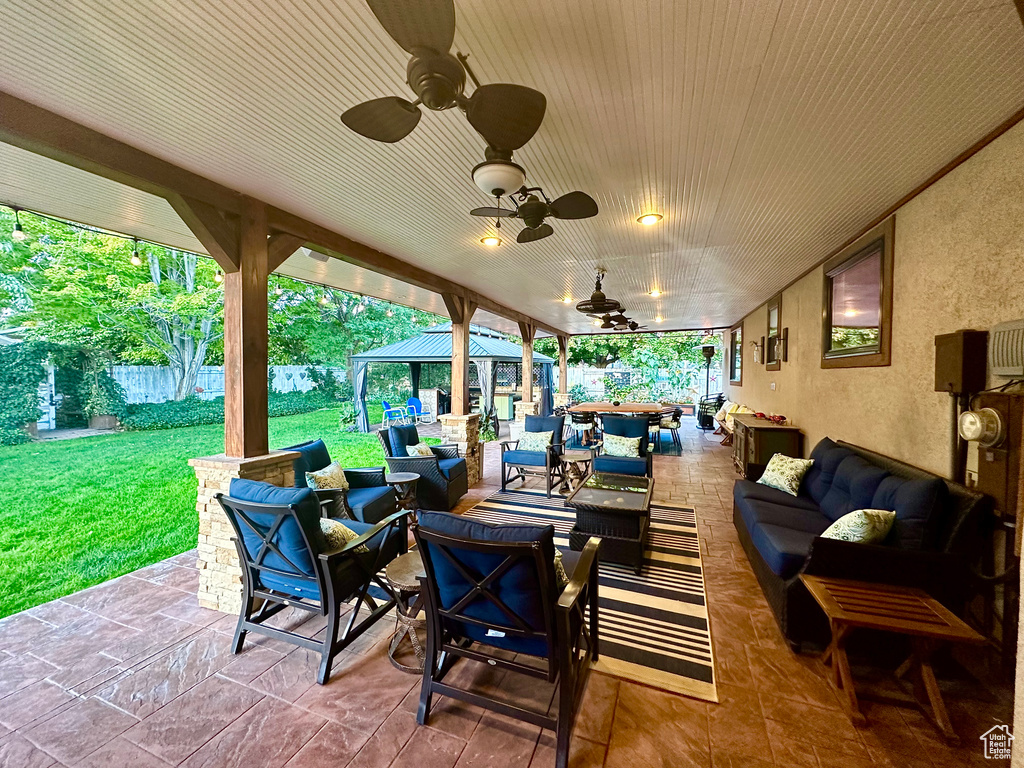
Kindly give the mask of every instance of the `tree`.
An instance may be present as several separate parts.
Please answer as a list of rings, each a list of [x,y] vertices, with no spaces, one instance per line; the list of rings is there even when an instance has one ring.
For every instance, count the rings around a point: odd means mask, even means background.
[[[568,363],[572,365],[590,365],[602,369],[624,358],[643,342],[637,340],[648,334],[604,334],[602,335],[572,337],[568,352]],[[558,352],[556,338],[550,337],[535,341],[535,349],[539,352],[557,358]]]
[[[74,227],[59,221],[23,214],[20,219],[29,238],[2,251],[4,273],[10,277],[2,286],[7,322],[26,325],[34,337],[107,352],[121,363],[167,364],[174,374],[176,399],[193,393],[199,368],[204,364],[210,344],[222,336],[222,289],[215,279],[216,265],[210,260],[194,254],[150,244],[140,244],[135,262],[133,241],[90,228]],[[0,214],[0,233],[8,244],[14,218]]]

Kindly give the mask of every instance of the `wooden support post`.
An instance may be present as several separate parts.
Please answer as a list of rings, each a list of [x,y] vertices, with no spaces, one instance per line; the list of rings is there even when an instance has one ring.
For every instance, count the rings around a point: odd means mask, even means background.
[[[533,347],[536,330],[535,324],[524,322],[518,322],[523,341],[522,350],[522,401],[527,402],[533,402]]]
[[[568,381],[567,360],[569,341],[569,337],[560,335],[557,337],[558,349],[559,385],[558,392],[562,394],[568,394]]]
[[[240,219],[239,270],[225,273],[224,289],[225,449],[226,455],[241,458],[260,456],[268,453],[268,303],[267,296],[269,271],[267,210],[263,203],[247,198]]]
[[[469,414],[469,355],[470,323],[477,306],[474,302],[460,295],[446,293],[442,295],[452,322],[451,415],[464,416]]]
[[[268,243],[268,257],[269,271],[273,272],[278,268],[305,243],[301,238],[285,233],[276,233],[270,236]]]

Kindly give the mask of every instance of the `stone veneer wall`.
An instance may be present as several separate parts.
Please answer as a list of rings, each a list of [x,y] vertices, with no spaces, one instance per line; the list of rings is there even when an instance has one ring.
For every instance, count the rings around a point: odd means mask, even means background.
[[[482,478],[483,456],[483,444],[479,439],[479,427],[480,413],[474,413],[463,416],[447,414],[437,417],[442,426],[442,442],[446,444],[457,444],[460,455],[466,459],[467,467],[468,483],[471,488]]]
[[[198,554],[199,583],[198,596],[199,606],[237,615],[241,606],[241,569],[232,539],[234,532],[227,518],[215,497],[217,493],[228,493],[231,480],[237,478],[257,480],[285,487],[294,485],[293,461],[299,454],[287,451],[277,451],[267,455],[243,459],[221,455],[191,459],[188,464],[194,468],[198,480],[197,509],[199,517]]]

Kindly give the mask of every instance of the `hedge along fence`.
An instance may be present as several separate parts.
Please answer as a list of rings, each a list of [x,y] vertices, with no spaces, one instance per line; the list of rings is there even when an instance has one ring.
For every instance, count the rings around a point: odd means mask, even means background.
[[[0,347],[0,445],[10,445],[26,442],[31,439],[25,428],[29,424],[36,422],[40,417],[39,385],[46,377],[46,370],[43,364],[50,352],[50,345],[38,342],[25,342]]]
[[[164,429],[220,423],[224,422],[224,397],[206,400],[193,396],[179,401],[170,400],[162,403],[129,404],[127,408],[127,414],[122,422],[122,428],[130,431]],[[268,400],[268,416],[273,417],[299,414],[339,405],[335,395],[318,389],[308,391],[270,392]]]

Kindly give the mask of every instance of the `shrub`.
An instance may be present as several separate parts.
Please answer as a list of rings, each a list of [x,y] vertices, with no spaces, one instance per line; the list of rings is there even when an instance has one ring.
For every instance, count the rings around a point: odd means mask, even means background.
[[[569,389],[569,395],[572,401],[577,403],[590,402],[594,400],[589,394],[585,387],[581,384],[577,384]]]
[[[205,400],[192,396],[182,400],[129,405],[121,426],[127,430],[141,430],[164,429],[224,422],[224,398]],[[335,401],[326,394],[315,389],[308,392],[274,392],[269,395],[268,408],[269,417],[285,416],[315,411],[336,405]]]
[[[8,445],[26,442],[31,438],[23,427],[40,419],[39,384],[45,379],[46,372],[42,364],[48,353],[46,345],[31,341],[0,347],[0,444]]]
[[[101,367],[93,370],[85,372],[80,383],[79,394],[83,412],[87,418],[109,415],[121,419],[125,417],[127,406],[124,389]]]

